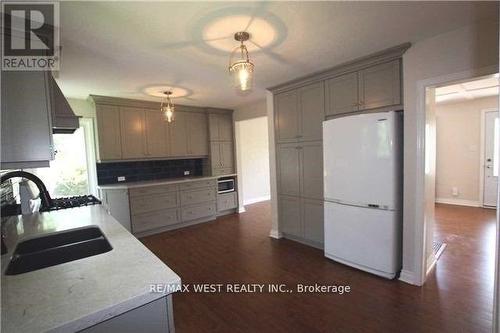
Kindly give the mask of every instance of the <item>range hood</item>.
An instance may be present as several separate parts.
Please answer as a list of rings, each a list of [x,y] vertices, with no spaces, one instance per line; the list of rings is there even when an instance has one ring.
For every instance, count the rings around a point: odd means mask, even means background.
[[[79,117],[75,115],[68,102],[52,76],[50,76],[51,85],[52,103],[52,125],[54,134],[70,134],[79,128]]]

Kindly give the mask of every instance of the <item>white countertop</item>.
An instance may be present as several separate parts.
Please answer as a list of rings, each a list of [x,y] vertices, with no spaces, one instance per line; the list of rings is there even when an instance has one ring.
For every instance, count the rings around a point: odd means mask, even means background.
[[[9,253],[1,257],[2,273],[1,279],[2,315],[2,332],[43,332],[47,331],[66,332],[74,332],[88,327],[162,297],[167,294],[150,293],[150,285],[156,283],[177,285],[181,283],[180,277],[167,266],[124,228],[99,205],[62,210],[26,216],[11,217],[3,226]],[[3,275],[16,243],[24,238],[89,225],[97,225],[114,248],[109,252],[86,258],[18,275]]]
[[[226,174],[228,175],[210,176],[196,176],[192,177],[172,178],[168,179],[147,181],[132,182],[114,183],[116,184],[99,185],[98,188],[103,189],[125,189],[143,187],[162,185],[182,183],[202,180],[223,178],[224,177],[229,177],[236,176],[236,174]]]

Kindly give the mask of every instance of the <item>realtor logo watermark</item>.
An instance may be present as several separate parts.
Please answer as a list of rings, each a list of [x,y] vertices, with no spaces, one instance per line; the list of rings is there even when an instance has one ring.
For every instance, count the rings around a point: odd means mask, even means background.
[[[59,70],[60,54],[59,13],[59,2],[2,2],[2,9],[3,20],[2,31],[2,70],[17,71],[26,71]]]

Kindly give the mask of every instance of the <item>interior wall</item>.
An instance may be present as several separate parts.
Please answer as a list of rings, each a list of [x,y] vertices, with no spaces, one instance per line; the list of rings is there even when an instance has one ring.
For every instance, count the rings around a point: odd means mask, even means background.
[[[440,202],[480,206],[480,160],[481,132],[481,111],[487,109],[498,109],[498,100],[496,96],[451,103],[436,104],[437,136],[437,163],[436,186],[436,201]],[[453,196],[453,188],[458,189],[458,194]]]
[[[421,275],[424,270],[422,256],[423,237],[424,233],[423,225],[425,208],[424,169],[425,138],[423,134],[425,130],[425,106],[422,102],[425,95],[422,85],[447,78],[451,80],[468,77],[474,77],[498,72],[498,20],[480,23],[455,30],[426,39],[413,44],[403,57],[404,103],[405,112],[404,129],[404,181],[403,268],[400,279],[415,284],[422,284]]]
[[[95,108],[92,103],[88,100],[85,99],[67,98],[67,100],[71,107],[74,113],[78,116],[84,117],[87,118],[94,118],[95,116]]]
[[[233,114],[233,118],[235,122],[236,149],[238,170],[238,187],[239,191],[240,207],[253,203],[270,199],[269,149],[267,112],[265,100],[261,100],[241,108],[237,108]]]

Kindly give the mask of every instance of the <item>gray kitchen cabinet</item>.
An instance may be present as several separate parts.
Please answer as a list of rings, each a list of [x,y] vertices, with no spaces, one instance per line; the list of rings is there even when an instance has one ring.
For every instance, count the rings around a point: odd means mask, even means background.
[[[299,91],[300,119],[300,128],[299,141],[316,141],[322,139],[322,123],[325,117],[325,107],[324,86],[323,82],[319,82],[302,87]]]
[[[232,115],[226,114],[210,113],[209,118],[210,141],[233,141],[233,128]]]
[[[319,245],[324,243],[324,210],[323,201],[319,200],[302,199],[301,205],[302,213],[302,221],[304,232],[304,238],[309,241],[313,242]]]
[[[217,175],[230,174],[234,172],[234,163],[233,142],[220,141],[222,142],[211,142],[211,160],[212,174]]]
[[[133,225],[133,232],[137,234],[138,233],[145,232],[156,229],[176,224],[180,222],[179,216],[178,209],[163,209],[158,211],[148,212],[138,214],[134,215],[132,219]]]
[[[2,71],[1,108],[1,138],[2,142],[1,157],[1,169],[10,169],[34,167],[46,167],[53,158],[52,125],[51,118],[52,110],[49,77],[50,73],[41,71],[25,72],[19,72]]]
[[[214,218],[216,214],[216,202],[207,202],[195,206],[189,207],[185,207],[181,209],[181,218],[183,222],[188,222],[199,219],[208,218]]]
[[[302,143],[300,146],[301,187],[301,197],[323,200],[323,151],[322,142],[311,142],[309,143]]]
[[[106,189],[104,190],[100,190],[101,194],[101,199],[104,206],[108,213],[112,216],[124,227],[130,232],[132,231],[131,224],[130,214],[129,197],[129,192],[125,189]]]
[[[300,132],[300,119],[297,90],[285,92],[275,95],[275,115],[276,137],[277,143],[295,142],[299,138]]]
[[[168,127],[170,135],[170,152],[171,156],[188,156],[188,143],[187,126],[188,118],[186,112],[175,112],[175,121],[168,123]]]
[[[326,85],[327,95],[327,104],[326,115],[332,116],[357,111],[359,110],[358,93],[358,73],[356,72],[342,75],[334,78],[327,81]]]
[[[280,227],[282,232],[288,235],[303,238],[303,232],[301,220],[300,200],[301,199],[297,197],[287,196],[280,195],[279,198]]]
[[[231,192],[227,193],[217,194],[217,212],[221,212],[237,208],[238,202],[237,196],[237,192]]]
[[[168,130],[164,120],[164,116],[160,112],[146,111],[145,114],[145,122],[146,144],[146,156],[151,157],[163,157],[168,156]]]
[[[278,183],[278,193],[280,194],[298,196],[300,195],[300,186],[301,174],[300,176],[301,167],[300,146],[296,144],[280,144],[277,148]]]
[[[145,111],[140,109],[127,107],[120,107],[120,125],[122,149],[122,158],[127,159],[133,159],[146,157],[145,146]]]
[[[359,83],[360,107],[364,110],[377,108],[385,106],[397,105],[401,104],[400,61],[398,60],[394,60],[390,62],[377,65],[364,69],[359,72]]]
[[[112,317],[102,322],[81,331],[83,333],[105,333],[109,332],[132,333],[138,332],[159,333],[171,333],[175,332],[173,313],[172,296],[168,295],[159,299],[136,308],[114,317]]]
[[[97,133],[98,139],[98,160],[102,161],[111,160],[118,160],[122,158],[121,126],[120,117],[120,112],[119,107],[108,105],[97,105],[96,110]]]
[[[205,113],[188,113],[187,116],[188,154],[195,156],[201,156],[208,155],[208,132],[207,117]]]

